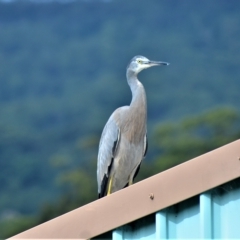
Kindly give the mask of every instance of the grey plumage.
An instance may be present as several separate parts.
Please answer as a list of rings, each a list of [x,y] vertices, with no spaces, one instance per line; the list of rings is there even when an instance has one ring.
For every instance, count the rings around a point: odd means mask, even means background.
[[[142,70],[153,66],[168,65],[168,63],[152,61],[142,56],[135,56],[130,62],[127,68],[127,81],[130,87],[132,94],[132,100],[129,106],[120,107],[113,112],[105,126],[100,140],[98,157],[97,170],[98,191],[99,197],[101,197],[119,190],[126,186],[131,185],[136,174],[139,169],[142,160],[146,153],[147,147],[147,128],[146,124],[147,120],[147,104],[145,90],[142,84],[137,78],[137,74]]]

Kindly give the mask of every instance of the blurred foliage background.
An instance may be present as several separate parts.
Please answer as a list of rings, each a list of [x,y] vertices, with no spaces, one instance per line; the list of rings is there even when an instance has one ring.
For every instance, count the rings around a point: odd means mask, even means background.
[[[124,1],[117,0],[107,1],[94,0],[84,1],[6,1],[0,1],[0,238],[6,238],[94,200],[97,198],[96,177],[96,163],[99,138],[105,123],[114,109],[120,106],[129,104],[131,96],[125,77],[126,66],[132,57],[139,54],[154,60],[166,61],[171,63],[170,67],[152,69],[141,73],[139,77],[145,86],[148,98],[148,124],[149,146],[148,154],[142,166],[137,181],[141,180],[194,157],[240,138],[240,118],[239,107],[240,67],[240,1],[236,0],[229,1],[225,0],[211,1],[174,0]]]

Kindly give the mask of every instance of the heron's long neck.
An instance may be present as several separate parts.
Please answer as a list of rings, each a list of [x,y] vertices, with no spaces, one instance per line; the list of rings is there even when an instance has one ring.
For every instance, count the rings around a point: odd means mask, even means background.
[[[147,103],[145,90],[142,84],[138,79],[136,74],[130,71],[127,71],[127,80],[131,90],[132,94],[132,100],[130,106],[133,110],[133,111],[137,112],[136,116],[140,117],[144,117],[146,122]]]

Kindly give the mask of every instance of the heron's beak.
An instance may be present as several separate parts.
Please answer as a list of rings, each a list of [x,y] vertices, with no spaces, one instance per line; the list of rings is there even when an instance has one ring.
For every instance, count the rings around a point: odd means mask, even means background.
[[[166,62],[156,61],[150,61],[146,63],[151,66],[161,66],[166,65],[166,66],[170,64]]]

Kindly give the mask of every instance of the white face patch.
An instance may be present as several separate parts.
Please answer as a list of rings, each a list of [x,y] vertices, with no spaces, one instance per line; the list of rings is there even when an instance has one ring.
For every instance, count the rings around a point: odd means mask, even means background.
[[[137,58],[136,61],[138,64],[143,64],[143,63],[148,61],[150,60],[144,57],[140,58]]]
[[[148,68],[149,67],[151,67],[147,64],[144,63],[149,61],[150,60],[144,57],[141,58],[137,58],[136,61],[136,65],[135,70],[138,74],[141,70]]]

